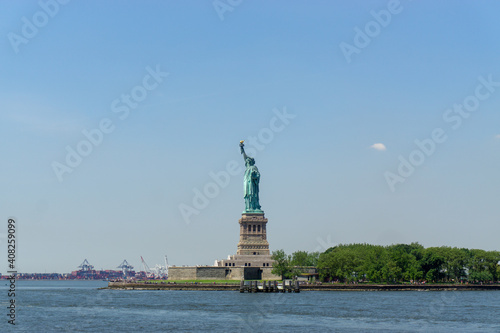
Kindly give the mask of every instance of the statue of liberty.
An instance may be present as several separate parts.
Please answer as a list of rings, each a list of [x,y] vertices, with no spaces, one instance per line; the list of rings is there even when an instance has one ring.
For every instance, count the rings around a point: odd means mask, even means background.
[[[254,158],[247,156],[244,150],[244,141],[240,141],[240,151],[243,156],[245,163],[246,168],[244,176],[244,189],[245,209],[244,213],[263,213],[263,212],[259,203],[259,188],[260,174],[258,170],[257,166],[255,166],[255,162]]]

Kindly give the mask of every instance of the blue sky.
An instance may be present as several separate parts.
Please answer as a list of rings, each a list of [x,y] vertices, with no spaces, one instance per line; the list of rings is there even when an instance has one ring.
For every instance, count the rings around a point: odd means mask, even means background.
[[[0,2],[0,143],[1,168],[0,209],[6,233],[8,216],[18,219],[19,270],[26,272],[70,272],[86,258],[97,268],[114,269],[124,258],[140,269],[140,255],[151,265],[162,262],[165,253],[173,265],[205,265],[235,253],[239,235],[238,220],[244,207],[239,140],[261,136],[255,162],[261,173],[261,205],[269,219],[268,234],[271,249],[322,251],[334,244],[360,242],[383,244],[419,242],[425,246],[451,246],[498,250],[500,186],[498,174],[500,163],[500,86],[499,37],[498,3],[493,1],[335,1],[70,1],[66,4],[45,0],[40,1]],[[53,164],[66,165],[67,148],[89,150],[83,132],[98,129],[103,119],[111,128],[71,172],[58,177]],[[210,173],[223,173],[233,160],[241,167],[197,209],[193,204],[196,191],[215,185]],[[464,102],[478,101],[456,129],[443,117]],[[447,140],[435,144],[432,154],[424,154],[414,140],[428,141],[435,129],[441,129]],[[408,177],[398,174],[401,158],[408,161],[411,155],[424,158]],[[386,180],[388,172],[405,180],[391,185]],[[346,56],[341,45],[357,47],[357,52]],[[180,206],[195,209],[196,214],[182,216]],[[359,45],[359,30],[370,43]],[[132,97],[133,108],[123,101]],[[6,254],[0,257],[6,271]],[[475,98],[477,89],[486,98]],[[277,115],[290,114],[284,122]],[[382,143],[385,150],[371,147]]]

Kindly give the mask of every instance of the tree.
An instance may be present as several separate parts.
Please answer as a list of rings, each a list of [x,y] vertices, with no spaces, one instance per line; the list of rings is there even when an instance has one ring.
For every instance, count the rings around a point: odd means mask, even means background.
[[[386,265],[391,265],[387,272],[392,272],[388,275],[389,279],[384,279],[388,282],[394,282],[394,279],[403,281],[416,280],[420,276],[419,271],[421,268],[414,254],[418,250],[423,247],[417,243],[413,243],[410,245],[402,244],[392,245],[387,247],[389,259]],[[394,262],[395,267],[392,267],[391,261]]]
[[[428,248],[424,251],[424,255],[422,259],[421,258],[421,263],[423,274],[428,281],[438,282],[443,275],[441,271],[443,265],[445,261],[444,257],[439,254],[439,248]]]
[[[356,254],[355,249],[350,246],[338,246],[328,253],[321,254],[318,261],[318,269],[320,274],[320,278],[331,280],[338,280],[342,282],[351,281],[355,280],[359,273],[354,270],[360,266],[360,260]]]
[[[316,267],[318,263],[319,259],[319,257],[320,253],[318,252],[310,252],[312,253],[308,253],[308,262],[309,266],[311,266]]]
[[[402,276],[402,269],[397,265],[395,261],[391,260],[387,262],[382,271],[383,277],[383,278],[386,282],[390,282],[393,283],[397,281],[400,281]]]
[[[292,254],[291,263],[291,265],[296,266],[309,266],[308,263],[308,252],[304,251],[297,251]]]
[[[379,283],[386,282],[391,283],[426,279],[430,282],[453,282],[457,283],[467,278],[472,282],[498,281],[500,277],[500,252],[448,247],[436,247],[426,248],[416,243],[385,246],[362,244],[342,244],[332,247],[321,253],[309,253],[305,251],[296,251],[289,257],[282,251],[277,251],[276,254],[282,264],[277,264],[277,272],[283,276],[292,276],[297,274],[297,267],[310,266],[317,267],[321,280],[348,282],[354,281]]]
[[[276,250],[278,251],[273,251],[272,256],[273,261],[274,259],[273,267],[271,272],[273,274],[281,276],[283,280],[290,275],[292,270],[291,261],[291,256],[287,255],[284,251],[285,250]]]
[[[469,281],[473,281],[482,282],[498,280],[497,269],[498,263],[500,260],[500,252],[496,251],[487,251],[475,249],[468,250],[470,255],[468,263]]]
[[[297,266],[301,267],[306,266],[316,266],[318,261],[319,256],[319,252],[315,252],[309,253],[305,251],[297,251],[292,254],[291,263],[292,266]]]

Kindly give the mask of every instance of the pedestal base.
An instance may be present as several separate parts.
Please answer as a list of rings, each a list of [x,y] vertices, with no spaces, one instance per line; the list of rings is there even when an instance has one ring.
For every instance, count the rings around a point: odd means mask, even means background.
[[[228,257],[228,259],[217,261],[217,266],[241,267],[268,267],[272,268],[274,262],[271,257],[271,255],[233,255]]]
[[[267,234],[266,227],[268,220],[263,213],[243,213],[241,219],[239,220],[240,228],[240,239],[237,248],[237,255],[253,256],[254,255],[270,255],[269,246],[267,239]]]
[[[256,268],[255,272],[259,274],[257,279],[271,279],[280,278],[271,273],[274,261],[272,260],[269,249],[269,244],[267,240],[267,225],[268,219],[264,217],[264,213],[251,213],[245,212],[239,220],[240,228],[240,239],[237,248],[237,254],[230,256],[224,260],[217,260],[214,266],[225,267],[244,267],[245,271],[251,272]]]

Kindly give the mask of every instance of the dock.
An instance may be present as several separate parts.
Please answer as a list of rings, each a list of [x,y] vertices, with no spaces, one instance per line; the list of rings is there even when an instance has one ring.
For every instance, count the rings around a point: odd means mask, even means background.
[[[291,292],[300,293],[300,286],[298,281],[293,282],[291,281],[283,281],[283,283],[279,284],[278,281],[265,281],[261,282],[255,281],[241,281],[239,290],[241,294],[242,293],[247,292],[251,293],[264,292],[264,293]]]

